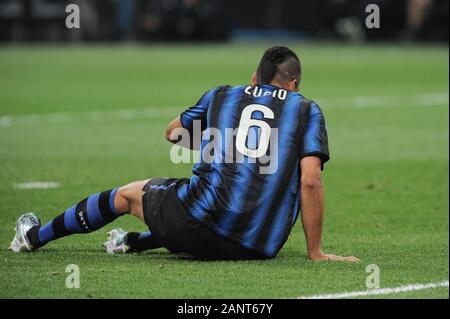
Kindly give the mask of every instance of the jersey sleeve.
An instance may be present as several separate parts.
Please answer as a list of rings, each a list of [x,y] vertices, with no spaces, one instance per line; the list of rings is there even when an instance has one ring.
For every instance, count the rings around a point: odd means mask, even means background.
[[[329,154],[328,137],[325,120],[322,112],[320,108],[316,103],[312,102],[310,107],[309,118],[306,124],[303,136],[303,140],[300,158],[303,158],[307,156],[316,156],[320,158],[322,163],[322,170],[325,163],[329,160],[330,156]]]
[[[189,108],[180,115],[181,125],[191,133],[194,125],[194,121],[200,121],[202,132],[206,128],[207,120],[207,112],[210,105],[216,93],[221,87],[217,87],[203,94],[203,95],[195,105]]]

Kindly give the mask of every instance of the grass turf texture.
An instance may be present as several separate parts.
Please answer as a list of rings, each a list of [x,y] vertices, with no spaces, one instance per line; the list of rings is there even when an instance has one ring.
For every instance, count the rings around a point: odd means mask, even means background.
[[[170,145],[164,141],[164,131],[167,123],[186,107],[194,103],[204,91],[218,84],[246,84],[265,47],[239,46],[63,47],[4,47],[0,49],[0,116],[11,116],[12,125],[0,126],[0,244],[0,297],[51,297],[86,298],[121,297],[200,298],[219,297],[283,298],[366,289],[366,264],[377,264],[381,271],[381,287],[394,287],[406,284],[435,282],[448,279],[449,265],[448,252],[448,100],[430,104],[410,95],[440,92],[448,93],[448,48],[391,47],[295,46],[302,60],[304,69],[302,93],[318,101],[326,114],[332,158],[323,174],[326,191],[326,215],[322,248],[327,252],[358,255],[363,262],[355,264],[329,262],[313,263],[306,259],[305,241],[299,222],[276,260],[243,262],[205,262],[188,260],[169,254],[163,249],[138,255],[107,255],[101,248],[107,230],[120,226],[127,230],[143,231],[146,227],[131,217],[123,217],[100,231],[87,235],[75,235],[52,243],[35,253],[16,255],[6,250],[13,235],[14,222],[21,213],[32,210],[45,222],[89,194],[148,177],[189,176],[191,164],[173,165],[169,157]],[[448,287],[380,297],[397,298],[449,298]],[[111,115],[111,111],[130,108],[140,110],[154,107],[153,116],[125,120]],[[14,189],[12,184],[31,181],[58,181],[62,186],[56,189],[24,190]],[[24,114],[69,112],[69,121],[65,123],[51,122],[45,114],[35,122],[21,123]],[[81,289],[67,289],[65,285],[67,264],[78,264],[81,271]],[[373,101],[360,108],[350,98],[357,96],[386,96],[400,96],[394,101]],[[95,121],[88,112],[93,111],[103,112]]]

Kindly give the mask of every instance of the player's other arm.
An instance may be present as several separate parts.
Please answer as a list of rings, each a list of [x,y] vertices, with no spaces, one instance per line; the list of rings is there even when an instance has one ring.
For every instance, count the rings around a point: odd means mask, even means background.
[[[308,257],[312,260],[335,260],[354,261],[359,260],[355,257],[351,256],[345,257],[322,253],[321,248],[321,243],[324,208],[324,201],[323,188],[321,178],[321,171],[329,158],[328,139],[324,117],[320,108],[312,101],[303,138],[303,146],[301,154],[300,168],[301,174],[301,207],[303,227],[307,243]]]
[[[302,222],[307,244],[308,258],[312,260],[328,260],[351,261],[357,261],[358,259],[353,256],[338,256],[330,254],[324,254],[321,250],[321,243],[324,209],[324,193],[321,178],[321,160],[319,157],[311,156],[307,156],[302,159],[300,163],[302,175],[301,178],[301,202]]]
[[[193,143],[193,139],[192,132],[184,128],[181,120],[181,116],[178,116],[170,122],[166,130],[165,136],[167,141],[192,150],[197,149],[197,144]]]
[[[321,180],[321,160],[317,157],[309,156],[302,159],[300,163],[302,175],[301,178],[301,202],[302,222],[307,244],[308,257],[311,259],[316,259],[320,258],[322,253],[320,248],[322,232],[324,205],[323,187]]]
[[[170,122],[166,130],[165,137],[166,135],[166,140],[174,144],[178,142],[178,140],[173,134],[173,132],[177,129],[182,129],[183,127],[181,121],[180,116],[178,116]]]
[[[207,111],[215,95],[222,87],[217,87],[205,93],[195,105],[186,110],[180,115],[170,122],[166,130],[166,139],[175,144],[192,149],[198,149],[200,145],[201,133],[206,127],[207,117]],[[200,129],[196,131],[196,126]]]

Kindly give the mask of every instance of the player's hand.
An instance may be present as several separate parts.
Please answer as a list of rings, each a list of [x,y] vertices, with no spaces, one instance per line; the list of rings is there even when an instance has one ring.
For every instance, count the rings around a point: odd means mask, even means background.
[[[360,259],[354,256],[340,256],[332,254],[325,254],[321,252],[318,253],[314,254],[310,254],[309,253],[308,258],[313,261],[337,261],[352,262],[356,262],[360,261]]]

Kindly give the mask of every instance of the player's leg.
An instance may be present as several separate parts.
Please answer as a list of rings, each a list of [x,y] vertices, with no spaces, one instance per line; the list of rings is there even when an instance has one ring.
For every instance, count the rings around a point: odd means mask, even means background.
[[[137,253],[142,252],[147,250],[156,249],[164,246],[154,237],[150,231],[142,232],[127,232],[120,228],[116,228],[109,232],[108,233],[108,239],[103,245],[106,251],[111,254],[122,253]]]
[[[108,240],[103,244],[108,253],[129,252],[141,252],[146,250],[160,248],[162,246],[157,239],[153,237],[150,231],[140,233],[138,232],[126,232],[119,228],[108,233]],[[142,203],[143,189],[148,180],[131,183],[120,188],[118,192],[120,196],[116,197],[115,204],[119,209],[126,211],[135,216],[145,223]]]
[[[105,226],[124,214],[130,213],[143,221],[143,215],[141,198],[143,193],[142,189],[148,180],[131,183],[122,187],[91,195],[73,206],[43,226],[40,225],[40,221],[35,215],[31,213],[21,216],[16,225],[16,235],[10,247],[15,252],[35,250],[53,240],[73,234],[82,233],[89,233]]]

